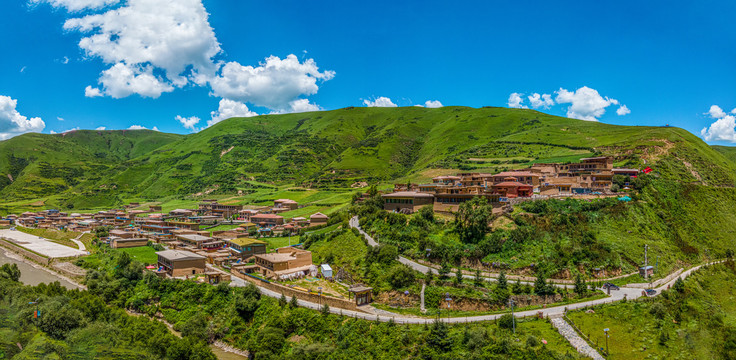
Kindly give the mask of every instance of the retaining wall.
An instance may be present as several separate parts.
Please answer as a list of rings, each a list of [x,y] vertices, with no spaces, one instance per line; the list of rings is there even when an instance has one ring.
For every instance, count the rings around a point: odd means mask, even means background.
[[[664,278],[655,281],[650,284],[648,283],[634,283],[626,285],[628,287],[645,289],[652,288],[656,288],[660,286],[669,282],[681,274],[685,269],[681,268]]]
[[[363,311],[353,301],[326,296],[320,296],[316,294],[309,293],[290,288],[282,285],[266,281],[253,277],[242,274],[233,270],[232,275],[253,283],[257,285],[278,293],[282,293],[288,298],[295,296],[299,299],[319,304],[326,304],[331,307],[355,311]]]

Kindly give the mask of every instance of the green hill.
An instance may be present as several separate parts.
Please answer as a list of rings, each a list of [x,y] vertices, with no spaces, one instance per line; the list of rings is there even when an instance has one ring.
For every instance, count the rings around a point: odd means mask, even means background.
[[[183,197],[200,193],[216,195],[252,192],[261,183],[292,184],[315,188],[349,188],[354,182],[385,183],[393,181],[425,181],[435,175],[463,171],[499,171],[527,166],[535,162],[573,161],[594,154],[614,155],[618,166],[652,166],[663,177],[689,183],[730,187],[736,183],[736,163],[692,134],[680,128],[619,126],[557,117],[531,110],[488,108],[447,107],[435,109],[406,107],[402,108],[348,108],[331,111],[229,119],[195,134],[183,136],[147,131],[79,131],[62,135],[27,134],[0,143],[0,172],[3,176],[0,185],[0,198],[8,200],[54,198],[60,206],[88,207],[103,206],[125,198],[158,199],[168,196]]]

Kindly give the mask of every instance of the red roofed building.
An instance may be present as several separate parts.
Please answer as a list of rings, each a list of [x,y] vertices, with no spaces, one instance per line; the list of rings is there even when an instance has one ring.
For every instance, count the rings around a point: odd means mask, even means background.
[[[533,193],[533,186],[519,182],[513,177],[506,177],[503,182],[496,184],[492,186],[494,192],[500,195],[508,198],[525,197],[530,197]]]
[[[258,214],[250,217],[250,221],[259,225],[266,227],[270,227],[278,225],[284,225],[284,219],[282,216],[274,214]]]

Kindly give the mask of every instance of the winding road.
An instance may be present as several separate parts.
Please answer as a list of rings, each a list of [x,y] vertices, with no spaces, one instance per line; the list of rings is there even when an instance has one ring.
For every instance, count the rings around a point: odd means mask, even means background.
[[[541,312],[542,316],[554,318],[562,316],[568,310],[580,309],[597,305],[621,301],[625,298],[630,300],[642,297],[642,289],[624,287],[619,290],[612,290],[610,297],[561,306],[556,306],[547,308],[515,312],[516,317],[527,317],[536,316]],[[434,322],[433,318],[421,318],[399,315],[391,316],[370,314],[363,312],[334,308],[329,308],[332,313],[369,320],[376,320],[384,322],[393,321],[400,324],[428,324]],[[460,323],[490,321],[496,320],[505,314],[496,314],[461,317],[442,317],[441,321],[449,323]],[[704,265],[700,265],[687,270],[677,277],[655,289],[658,295],[673,284],[679,278],[685,278]],[[400,256],[399,261],[417,271],[426,273],[429,267]],[[354,217],[349,222],[350,226],[359,230],[364,235],[371,246],[378,246],[377,242],[360,228],[358,218]],[[322,309],[319,304],[303,300],[298,300],[298,304],[303,307],[318,310]],[[281,294],[259,286],[262,294],[279,299]],[[246,281],[234,276],[230,286],[246,286]],[[556,286],[564,287],[569,285],[556,284]],[[723,261],[717,261],[708,264],[718,263]],[[468,278],[473,278],[469,275],[463,275]],[[495,280],[490,277],[486,280]],[[436,273],[435,269],[431,270]]]

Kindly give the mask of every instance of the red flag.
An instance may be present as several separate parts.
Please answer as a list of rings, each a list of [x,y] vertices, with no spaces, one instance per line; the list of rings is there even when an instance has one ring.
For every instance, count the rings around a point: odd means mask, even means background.
[[[654,170],[649,167],[647,167],[642,171],[646,174],[647,174],[653,171]]]

